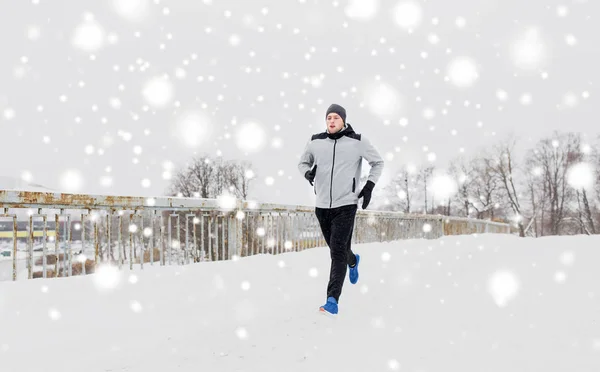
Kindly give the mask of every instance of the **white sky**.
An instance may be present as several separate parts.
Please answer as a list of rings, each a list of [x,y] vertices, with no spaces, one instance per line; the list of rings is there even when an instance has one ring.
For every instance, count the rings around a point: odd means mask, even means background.
[[[250,196],[260,201],[290,204],[313,204],[312,189],[296,170],[297,158],[312,133],[323,131],[326,106],[335,102],[347,108],[349,122],[376,145],[387,161],[380,187],[401,164],[427,162],[435,152],[435,163],[442,167],[463,149],[468,155],[514,131],[529,145],[556,130],[581,131],[592,139],[598,134],[595,83],[598,79],[598,27],[592,14],[598,14],[598,3],[582,0],[557,2],[508,0],[405,1],[235,1],[231,0],[167,1],[126,0],[122,1],[11,1],[11,11],[0,13],[0,125],[2,133],[0,176],[20,178],[25,170],[33,182],[61,190],[102,194],[162,195],[167,186],[165,162],[181,165],[195,153],[221,154],[227,159],[242,158],[247,151],[257,176]]]

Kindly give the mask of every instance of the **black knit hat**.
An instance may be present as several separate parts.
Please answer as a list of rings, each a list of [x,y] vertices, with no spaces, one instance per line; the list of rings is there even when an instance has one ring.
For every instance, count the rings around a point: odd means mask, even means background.
[[[345,124],[346,120],[346,110],[341,106],[337,104],[333,104],[329,106],[326,113],[326,117],[331,113],[337,113],[342,119]]]

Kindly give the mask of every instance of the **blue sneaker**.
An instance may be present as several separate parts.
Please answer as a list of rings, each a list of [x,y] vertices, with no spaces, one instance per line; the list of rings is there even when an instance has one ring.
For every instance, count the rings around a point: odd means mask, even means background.
[[[349,277],[351,284],[356,284],[358,280],[359,276],[358,268],[360,259],[360,255],[356,254],[355,255],[356,261],[356,265],[353,267],[349,267]]]
[[[331,314],[337,314],[338,312],[338,305],[336,300],[332,297],[328,297],[327,301],[325,305],[321,306],[319,310],[322,312],[325,312]]]

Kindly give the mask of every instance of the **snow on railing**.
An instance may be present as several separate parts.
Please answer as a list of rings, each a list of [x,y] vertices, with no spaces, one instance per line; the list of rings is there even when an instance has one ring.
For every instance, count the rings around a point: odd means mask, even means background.
[[[165,197],[156,198],[70,194],[0,190],[0,276],[0,280],[80,275],[93,272],[101,264],[143,269],[144,265],[182,265],[194,262],[224,260],[258,254],[276,254],[326,246],[313,207],[305,206],[271,204],[237,200],[232,198],[212,199]],[[490,221],[431,215],[409,215],[398,212],[366,211],[359,209],[353,233],[353,243],[365,243],[420,238],[430,239],[451,235],[492,232],[497,233],[510,233],[509,225]]]

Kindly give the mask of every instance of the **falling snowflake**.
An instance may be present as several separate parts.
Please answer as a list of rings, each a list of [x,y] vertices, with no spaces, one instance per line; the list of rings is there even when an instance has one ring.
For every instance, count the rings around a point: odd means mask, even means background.
[[[394,359],[388,361],[388,368],[393,371],[396,371],[400,370],[400,365],[398,361]]]
[[[265,144],[266,140],[266,134],[262,126],[255,122],[249,122],[242,125],[236,132],[236,143],[237,147],[243,151],[248,152],[256,152],[262,149]]]
[[[457,19],[456,17],[455,23],[457,27],[462,29],[463,28],[466,26],[466,19],[463,17],[458,17]]]
[[[569,11],[568,7],[563,5],[561,5],[557,7],[556,11],[558,16],[561,17],[565,17],[568,15]]]
[[[434,196],[441,201],[446,200],[453,195],[458,191],[458,186],[454,180],[450,176],[443,174],[434,176],[431,182],[431,189]]]
[[[448,66],[448,70],[447,73],[451,82],[456,86],[462,88],[472,86],[479,76],[476,64],[471,58],[465,57],[459,57],[452,60]]]
[[[381,329],[385,328],[385,323],[383,318],[381,317],[376,317],[371,320],[371,323],[372,327]]]
[[[595,172],[593,167],[588,163],[581,162],[571,166],[567,172],[567,179],[570,186],[576,189],[590,189],[594,187],[595,181]]]
[[[577,44],[577,39],[574,35],[570,34],[569,34],[565,36],[565,41],[569,46],[573,46]]]
[[[521,104],[526,105],[524,106],[531,105],[532,101],[532,95],[529,93],[525,93],[521,96],[520,100]]]
[[[173,99],[174,93],[174,88],[171,82],[167,78],[161,77],[154,77],[145,83],[143,89],[142,94],[147,103],[156,108],[164,108]]]
[[[23,171],[21,174],[21,179],[24,181],[29,183],[33,181],[33,176],[31,172],[29,171]]]
[[[536,69],[541,65],[545,58],[546,49],[539,31],[536,27],[529,27],[524,33],[512,46],[511,51],[511,56],[515,65],[520,68],[525,69]]]
[[[108,176],[103,176],[100,178],[100,182],[101,186],[105,187],[109,187],[112,186],[113,182],[112,177]]]
[[[209,117],[200,111],[186,111],[178,116],[175,124],[173,128],[174,134],[182,143],[191,148],[196,148],[206,142],[212,136],[213,124]]]
[[[367,105],[373,114],[385,118],[393,115],[401,109],[402,105],[402,100],[400,95],[393,86],[383,83],[379,83],[371,85],[365,89]]]
[[[345,11],[346,16],[349,18],[360,21],[368,21],[374,18],[378,11],[380,5],[378,0],[349,0],[349,4],[346,6]]]
[[[394,19],[397,25],[406,30],[413,30],[421,24],[422,20],[422,9],[418,2],[410,1],[402,1],[393,9],[394,15]]]
[[[83,185],[83,177],[78,170],[68,170],[63,172],[60,178],[60,184],[62,189],[66,192],[76,192],[80,191]]]
[[[99,290],[108,290],[115,289],[119,285],[121,278],[121,274],[118,268],[112,265],[102,265],[97,269],[93,275],[93,279],[94,283]]]
[[[27,36],[29,40],[34,41],[35,41],[39,39],[41,35],[41,31],[39,27],[34,25],[27,27]]]
[[[91,15],[86,15],[86,20],[75,29],[72,39],[72,45],[86,52],[95,52],[102,48],[104,44],[105,32],[103,28],[99,23],[95,21]]]
[[[236,329],[235,333],[239,339],[244,340],[248,338],[248,334],[247,329],[239,327],[241,328]]]
[[[5,108],[3,112],[3,115],[6,120],[10,120],[14,119],[15,115],[16,114],[14,109],[10,108]]]
[[[433,33],[428,35],[428,40],[431,44],[436,45],[440,42],[440,39],[438,35]]]
[[[51,308],[50,310],[49,308],[48,314],[51,320],[57,321],[58,320],[61,318],[61,314],[57,309]]]
[[[230,45],[234,46],[238,46],[241,42],[241,39],[239,35],[235,34],[234,34],[229,37],[229,41]]]
[[[145,19],[149,15],[150,11],[150,0],[113,0],[112,2],[113,8],[118,15],[129,21],[134,22],[139,22]]]
[[[557,273],[556,271],[554,278],[557,283],[561,283],[565,282],[567,277],[566,273],[562,271],[558,271]]]
[[[569,251],[562,253],[560,257],[560,261],[563,265],[568,266],[572,266],[574,262],[575,258],[575,256],[573,252],[572,251]]]
[[[235,196],[227,193],[223,193],[217,197],[217,203],[221,209],[227,210],[231,210],[235,208],[237,203]]]
[[[501,89],[498,89],[496,93],[496,97],[501,101],[506,101],[508,98],[508,93],[505,91]]]
[[[278,149],[283,147],[283,141],[282,139],[278,137],[274,137],[272,140],[271,145],[273,148],[277,148]]]
[[[509,301],[513,300],[519,291],[520,284],[515,274],[509,271],[497,271],[488,279],[488,290],[495,302],[500,307],[505,307]]]
[[[132,311],[136,313],[140,313],[142,310],[143,309],[141,304],[137,301],[133,301],[130,303],[130,307]]]

